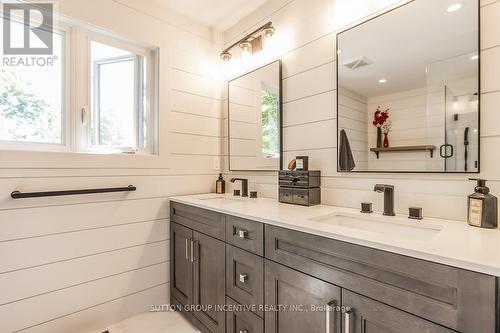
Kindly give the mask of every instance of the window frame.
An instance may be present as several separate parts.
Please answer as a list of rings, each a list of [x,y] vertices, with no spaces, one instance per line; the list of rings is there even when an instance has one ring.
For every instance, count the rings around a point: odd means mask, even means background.
[[[83,135],[81,136],[78,151],[85,152],[116,154],[125,154],[158,155],[158,115],[157,98],[159,90],[156,71],[158,67],[158,48],[137,45],[114,36],[110,37],[108,34],[96,32],[80,28],[80,39],[85,39],[79,43],[86,49],[86,59],[84,64],[87,72],[85,83],[87,91],[86,101],[82,110],[82,115],[80,124]],[[97,87],[96,78],[92,79],[93,64],[91,64],[91,43],[93,42],[104,44],[130,52],[136,59],[134,62],[135,66],[135,77],[140,77],[144,75],[146,79],[144,82],[140,80],[133,80],[137,85],[134,98],[134,102],[137,113],[135,119],[135,125],[136,147],[108,147],[100,145],[91,145],[92,128],[94,111],[97,107],[97,98],[94,97],[95,101],[92,101],[92,93],[96,96],[92,89],[93,82],[95,87]],[[140,106],[144,86],[139,87],[140,83],[144,83],[146,87],[145,106]],[[146,124],[147,132],[145,136],[142,124]],[[146,68],[142,68],[145,60]]]
[[[54,17],[54,31],[62,36],[62,43],[61,52],[63,56],[61,68],[61,143],[51,143],[22,141],[0,140],[0,151],[13,152],[36,152],[77,154],[88,153],[112,155],[129,154],[159,156],[159,48],[154,46],[141,44],[124,37],[82,24],[63,17]],[[139,107],[144,112],[138,112],[136,131],[137,148],[131,147],[107,147],[90,145],[90,129],[91,99],[90,44],[91,40],[129,51],[133,54],[142,56],[146,62],[146,67],[140,66],[145,76],[146,95],[144,107]],[[140,96],[135,96],[136,109],[141,100]],[[143,148],[139,144],[141,136],[146,144]],[[143,119],[145,119],[146,129],[146,136],[144,132]],[[142,94],[143,89],[135,89]],[[1,19],[5,19],[1,14]]]

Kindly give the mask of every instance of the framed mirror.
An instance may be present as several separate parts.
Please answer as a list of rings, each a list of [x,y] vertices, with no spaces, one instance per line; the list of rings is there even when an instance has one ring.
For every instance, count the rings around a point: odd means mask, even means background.
[[[479,113],[480,109],[479,88],[480,49],[479,40],[479,0],[414,0],[337,34],[337,86],[338,172],[418,172],[479,173]]]
[[[282,169],[282,115],[281,60],[273,62],[234,79],[228,82],[228,123],[229,169],[233,171],[274,171]]]

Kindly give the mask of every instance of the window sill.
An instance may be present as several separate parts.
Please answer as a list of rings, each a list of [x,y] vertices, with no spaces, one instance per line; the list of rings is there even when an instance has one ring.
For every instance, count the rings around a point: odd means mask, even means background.
[[[90,151],[76,152],[64,151],[16,150],[0,150],[0,168],[55,168],[59,169],[70,168],[95,169],[104,168],[114,168],[118,169],[137,168],[145,169],[162,168],[168,169],[168,153],[164,156],[154,154],[136,153],[138,154],[112,153]]]

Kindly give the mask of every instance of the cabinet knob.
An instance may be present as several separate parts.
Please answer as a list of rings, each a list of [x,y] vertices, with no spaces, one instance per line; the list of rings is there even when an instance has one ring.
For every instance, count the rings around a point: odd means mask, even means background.
[[[248,274],[239,274],[239,280],[241,283],[245,283],[248,279]]]
[[[238,238],[245,239],[248,237],[248,231],[246,230],[238,230],[237,233]]]

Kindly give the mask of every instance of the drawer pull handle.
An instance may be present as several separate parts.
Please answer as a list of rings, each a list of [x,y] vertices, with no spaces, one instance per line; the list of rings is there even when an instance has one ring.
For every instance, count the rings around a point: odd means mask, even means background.
[[[185,258],[186,260],[190,260],[189,255],[189,244],[190,240],[186,238],[185,241]]]
[[[239,333],[249,333],[249,331],[245,329],[241,330],[240,329]]]
[[[332,333],[336,332],[335,325],[335,319],[334,317],[332,321],[332,313],[335,307],[335,301],[332,301],[326,304],[326,333]]]
[[[244,230],[238,230],[237,232],[238,238],[242,239],[246,239],[248,236],[248,231]]]
[[[351,310],[349,310],[345,312],[344,316],[344,326],[345,330],[344,333],[350,333],[352,332],[353,324],[353,316],[352,318],[353,311]]]
[[[241,283],[245,283],[248,279],[248,275],[246,274],[239,274],[239,280]]]

